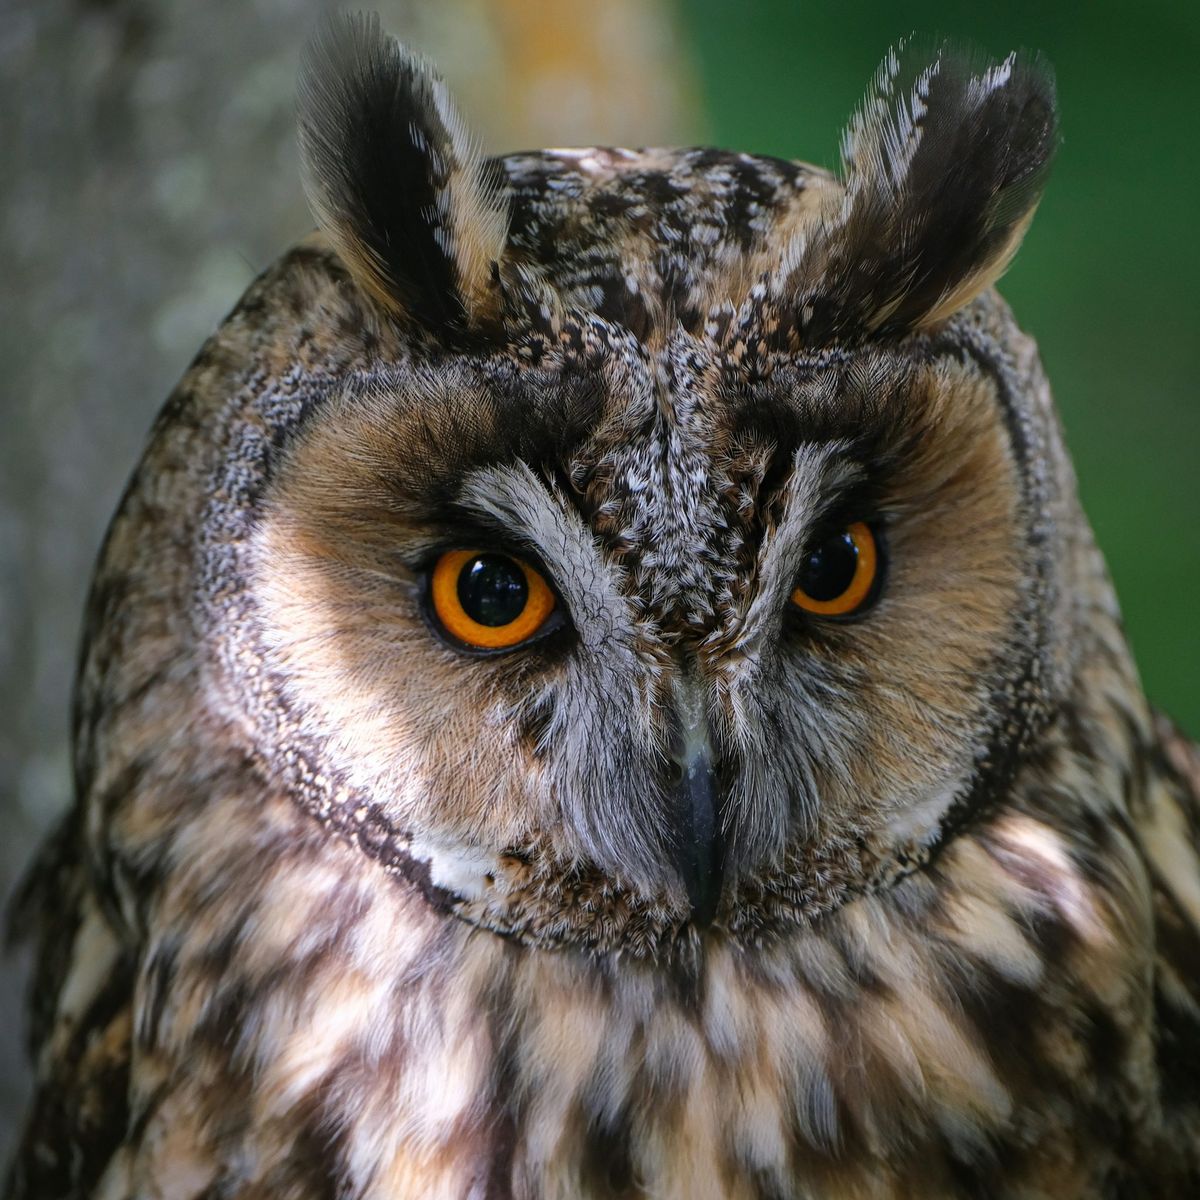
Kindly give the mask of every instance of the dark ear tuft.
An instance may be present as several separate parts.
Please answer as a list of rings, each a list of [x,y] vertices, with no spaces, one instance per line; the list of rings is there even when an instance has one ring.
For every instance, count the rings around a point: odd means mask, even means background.
[[[1042,59],[1014,53],[1000,62],[976,59],[940,46],[930,58],[903,45],[889,53],[843,139],[844,198],[841,206],[789,252],[776,283],[776,294],[796,315],[798,339],[808,346],[927,328],[961,308],[999,277],[1015,252],[1040,198],[1058,142],[1053,72]]]
[[[314,213],[358,283],[387,311],[419,323],[443,336],[489,320],[498,302],[493,279],[505,245],[508,214],[496,190],[485,178],[483,160],[454,108],[442,80],[429,67],[382,32],[376,15],[345,15],[326,20],[308,46],[299,83],[299,127],[307,190]]]

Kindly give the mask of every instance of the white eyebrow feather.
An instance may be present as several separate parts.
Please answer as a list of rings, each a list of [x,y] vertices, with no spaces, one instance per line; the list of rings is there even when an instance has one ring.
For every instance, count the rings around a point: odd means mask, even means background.
[[[567,604],[582,645],[586,650],[611,652],[614,645],[630,646],[637,630],[631,607],[620,587],[620,569],[604,559],[582,517],[562,497],[548,487],[525,462],[513,465],[481,468],[468,475],[458,497],[460,505],[511,530],[515,540],[526,543],[536,551]]]
[[[832,497],[859,476],[859,469],[841,455],[843,443],[835,442],[803,444],[795,454],[782,517],[777,527],[764,538],[759,554],[758,584],[742,622],[742,643],[753,643],[771,630],[780,618],[800,567],[809,532],[827,509]]]

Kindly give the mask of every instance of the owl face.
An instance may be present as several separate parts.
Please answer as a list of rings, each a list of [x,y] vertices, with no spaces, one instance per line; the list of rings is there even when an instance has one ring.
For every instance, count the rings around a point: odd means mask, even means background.
[[[292,767],[312,810],[451,912],[519,940],[662,955],[716,930],[754,942],[813,918],[926,862],[962,822],[1003,794],[1028,740],[1052,704],[1054,668],[1044,649],[1069,555],[1048,517],[1066,484],[1030,466],[1057,435],[1036,360],[989,286],[1010,259],[1038,197],[1055,141],[1052,91],[1044,71],[1017,58],[977,72],[943,57],[917,74],[893,56],[846,137],[844,180],[787,163],[713,151],[563,151],[483,161],[473,151],[439,81],[363,21],[332,26],[315,45],[302,88],[302,138],[323,239],[308,252],[355,297],[369,356],[306,390],[261,490],[247,585],[251,613],[213,636],[252,649],[265,685],[244,702],[255,740]]]

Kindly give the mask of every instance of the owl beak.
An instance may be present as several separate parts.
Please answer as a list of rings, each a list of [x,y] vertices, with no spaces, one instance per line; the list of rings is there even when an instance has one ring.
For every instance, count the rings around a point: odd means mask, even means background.
[[[673,744],[670,755],[675,771],[672,787],[673,825],[676,835],[675,864],[686,889],[694,925],[704,928],[712,923],[719,905],[722,884],[724,857],[719,784],[710,740],[703,696],[697,681],[684,675],[675,685]]]

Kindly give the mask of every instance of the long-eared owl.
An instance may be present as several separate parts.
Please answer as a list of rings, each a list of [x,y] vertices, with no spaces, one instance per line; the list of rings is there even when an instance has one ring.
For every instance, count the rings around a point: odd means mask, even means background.
[[[29,878],[12,923],[38,943],[31,1035],[39,1084],[6,1193],[11,1199],[710,1200],[1177,1196],[1200,1194],[1200,754],[1144,701],[1104,567],[1083,514],[1038,353],[993,289],[1035,211],[1059,137],[1052,77],[1035,56],[980,61],[943,47],[890,53],[844,135],[841,172],[712,148],[554,150],[484,158],[434,73],[365,18],[338,17],[315,37],[301,75],[299,133],[318,230],[260,276],[196,359],[163,410],[106,538],[87,613],[75,711],[76,805]]]

